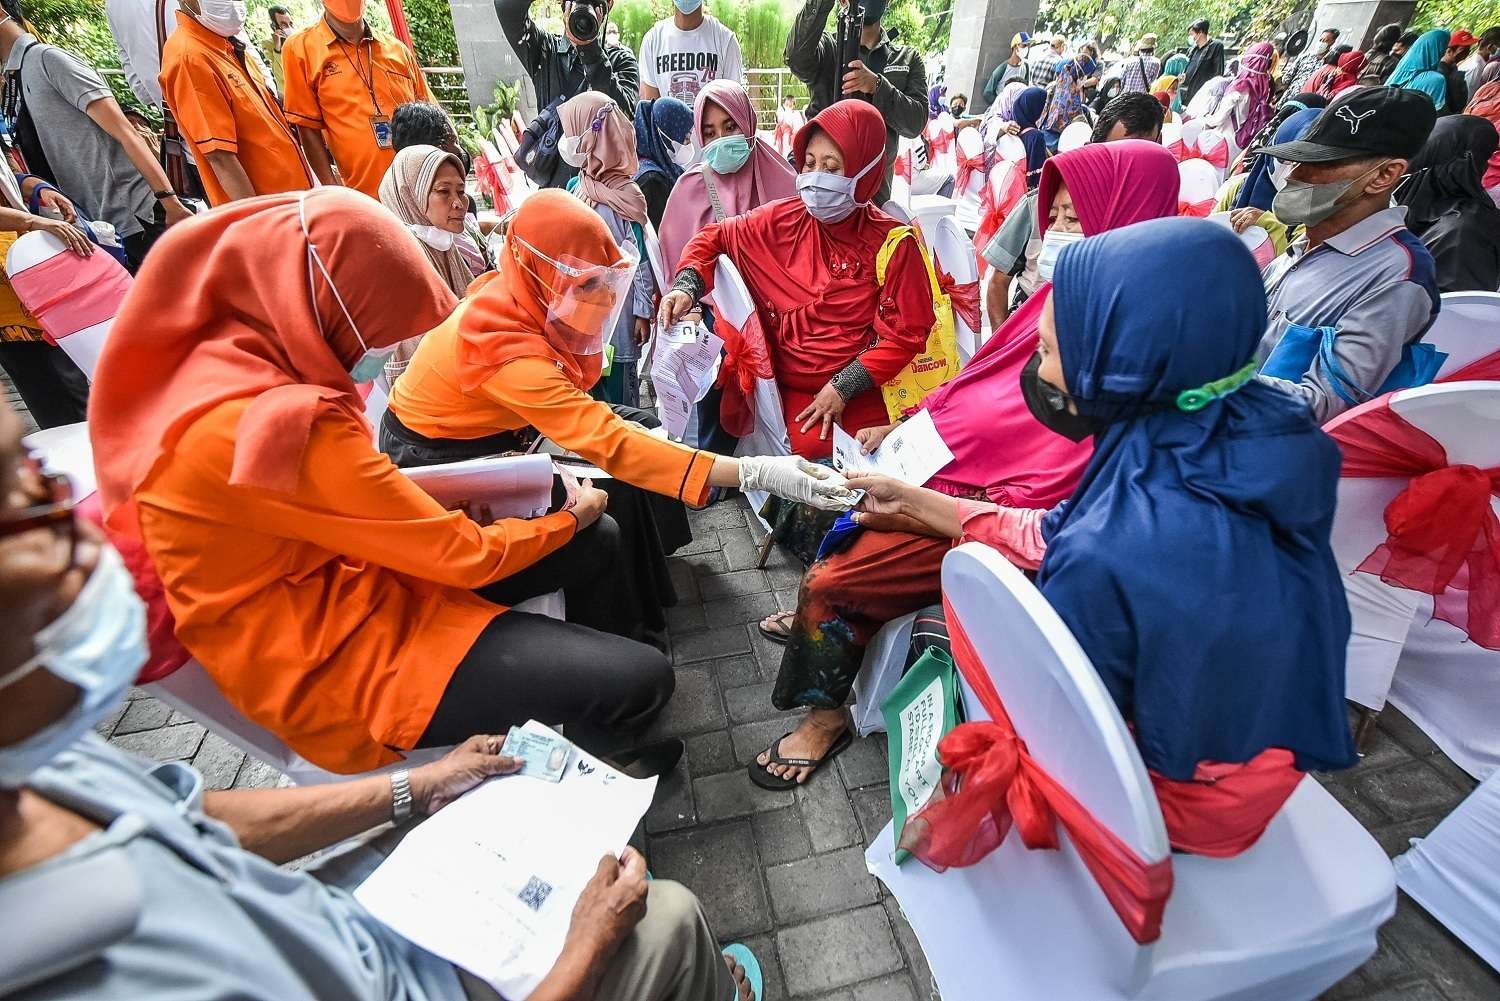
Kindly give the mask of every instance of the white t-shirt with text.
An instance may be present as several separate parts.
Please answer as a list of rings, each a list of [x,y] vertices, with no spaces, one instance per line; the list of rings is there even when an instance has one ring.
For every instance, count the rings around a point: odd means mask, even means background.
[[[639,55],[640,78],[642,83],[656,88],[662,96],[674,97],[691,107],[698,92],[705,84],[717,79],[727,79],[743,83],[742,49],[734,32],[710,15],[705,15],[701,26],[689,31],[680,30],[671,18],[654,25],[643,38]]]

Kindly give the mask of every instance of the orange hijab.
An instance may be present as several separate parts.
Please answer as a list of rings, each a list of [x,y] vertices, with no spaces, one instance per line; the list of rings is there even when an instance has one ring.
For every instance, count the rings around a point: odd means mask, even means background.
[[[623,255],[600,216],[580,200],[558,189],[543,189],[527,198],[512,217],[496,271],[480,277],[471,287],[458,318],[457,376],[461,390],[470,392],[489,379],[507,362],[523,357],[542,357],[556,363],[579,389],[588,390],[598,381],[604,355],[575,355],[549,339],[547,329],[548,308],[557,270],[524,244],[553,259],[570,258],[602,267],[617,263]]]
[[[89,406],[91,436],[106,526],[131,538],[140,536],[131,498],[196,418],[228,400],[253,398],[239,423],[230,483],[286,492],[296,488],[312,422],[321,406],[329,405],[363,421],[363,403],[347,371],[364,352],[326,278],[310,261],[300,213],[304,196],[307,231],[364,341],[371,348],[389,346],[436,325],[454,309],[456,300],[409,231],[373,199],[345,187],[328,187],[237,201],[173,227],[153,249],[118,314],[98,365]]]

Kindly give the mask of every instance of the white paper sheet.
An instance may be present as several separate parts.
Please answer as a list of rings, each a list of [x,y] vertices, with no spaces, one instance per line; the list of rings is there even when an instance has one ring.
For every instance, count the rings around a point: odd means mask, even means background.
[[[659,331],[652,369],[652,382],[657,395],[658,413],[671,439],[678,441],[682,440],[692,409],[708,392],[717,376],[723,341],[701,324],[696,327],[696,338],[683,342],[670,331]]]
[[[869,455],[862,454],[859,443],[838,426],[834,427],[833,460],[835,468],[844,473],[865,472],[880,473],[913,485],[921,485],[954,459],[953,454],[943,441],[928,411],[920,411],[888,434],[878,449]]]
[[[531,518],[545,514],[550,505],[553,470],[551,456],[537,454],[483,458],[430,466],[405,468],[401,471],[445,507],[454,508],[463,502],[473,505],[488,504],[494,518]]]
[[[473,973],[512,1001],[525,1001],[559,957],[577,899],[605,853],[619,855],[650,804],[657,780],[632,780],[578,749],[559,783],[513,775],[488,781],[417,826],[355,892],[355,897],[377,918],[417,945]],[[532,720],[523,729],[551,734],[548,728]]]
[[[75,498],[82,499],[94,493],[97,487],[93,456],[87,421],[34,432],[23,439],[23,445],[38,454],[42,460],[45,471],[51,474],[64,474],[70,479]]]

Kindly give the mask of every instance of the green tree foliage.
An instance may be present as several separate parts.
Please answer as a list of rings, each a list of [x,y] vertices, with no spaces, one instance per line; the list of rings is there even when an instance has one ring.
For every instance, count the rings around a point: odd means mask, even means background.
[[[1490,27],[1500,26],[1500,6],[1493,0],[1422,0],[1418,5],[1411,27],[1416,30],[1425,30],[1433,28],[1466,29],[1477,36]]]

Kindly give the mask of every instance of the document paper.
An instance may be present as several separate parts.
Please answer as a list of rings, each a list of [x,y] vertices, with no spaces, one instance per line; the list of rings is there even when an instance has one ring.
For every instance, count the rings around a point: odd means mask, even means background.
[[[651,374],[657,397],[659,415],[672,440],[681,441],[693,408],[707,394],[717,376],[723,341],[700,323],[691,339],[680,340],[667,331],[658,333]]]
[[[846,475],[861,472],[880,473],[912,485],[922,485],[955,458],[939,434],[929,412],[919,411],[888,434],[879,448],[869,455],[862,454],[859,443],[836,425],[834,429],[833,460],[835,468]]]
[[[493,778],[416,826],[353,895],[377,918],[415,944],[471,972],[511,1001],[526,1000],[560,956],[575,904],[605,853],[619,856],[651,802],[657,780],[631,779],[577,748],[564,776],[556,783],[518,775]],[[556,732],[532,720],[521,729],[558,738]]]
[[[443,506],[451,509],[468,502],[477,517],[479,504],[487,504],[494,518],[532,518],[545,514],[550,505],[553,468],[551,457],[546,455],[511,455],[468,460],[429,466],[403,468],[402,472]]]

